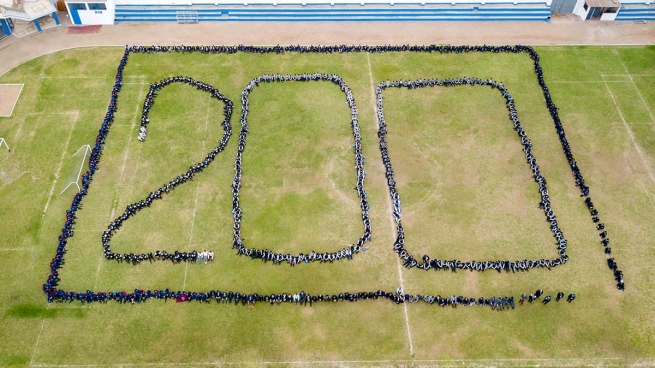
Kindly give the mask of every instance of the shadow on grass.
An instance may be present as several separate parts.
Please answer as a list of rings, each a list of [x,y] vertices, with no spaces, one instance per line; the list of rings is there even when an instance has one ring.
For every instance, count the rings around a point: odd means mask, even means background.
[[[58,317],[71,318],[83,318],[88,313],[86,308],[59,307],[49,308],[45,306],[32,304],[20,304],[12,307],[6,310],[5,315],[6,317],[25,318],[54,318]]]
[[[24,366],[29,364],[30,360],[29,358],[25,356],[13,355],[14,356],[0,357],[0,364],[2,364],[2,366]]]

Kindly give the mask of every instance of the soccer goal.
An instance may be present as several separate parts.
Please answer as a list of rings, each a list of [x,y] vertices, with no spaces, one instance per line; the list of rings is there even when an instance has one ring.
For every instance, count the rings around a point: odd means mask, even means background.
[[[11,152],[10,149],[10,148],[7,143],[5,139],[4,138],[0,138],[0,148],[2,148],[3,144],[7,150],[7,151]]]
[[[72,165],[66,177],[67,178],[66,185],[60,193],[60,195],[62,194],[72,186],[77,187],[78,191],[81,189],[79,183],[80,178],[88,155],[91,150],[90,145],[84,145],[80,147],[72,157]]]

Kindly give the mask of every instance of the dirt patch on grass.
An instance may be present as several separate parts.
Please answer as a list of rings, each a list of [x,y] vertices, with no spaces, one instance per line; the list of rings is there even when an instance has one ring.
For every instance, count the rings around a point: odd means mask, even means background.
[[[165,237],[163,233],[159,232],[155,232],[148,234],[146,238],[146,244],[153,245],[155,246],[154,249],[159,249],[161,244],[165,244],[166,237]]]
[[[8,170],[0,170],[0,182],[3,186],[7,186],[13,182],[19,179],[26,172],[21,172],[16,166],[15,168],[11,168]]]
[[[24,84],[0,84],[0,117],[10,117],[16,104],[22,90]]]
[[[515,340],[510,344],[513,348],[514,347],[520,351],[524,356],[529,357],[534,357],[538,356],[537,352],[535,351],[530,347],[524,344],[517,340]]]
[[[478,293],[479,292],[478,287],[478,273],[476,272],[468,272],[466,275],[464,286],[463,290],[465,294],[473,295]]]

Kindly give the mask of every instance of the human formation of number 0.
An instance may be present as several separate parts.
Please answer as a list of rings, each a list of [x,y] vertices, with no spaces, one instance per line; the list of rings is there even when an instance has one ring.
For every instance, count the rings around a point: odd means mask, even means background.
[[[546,182],[532,153],[532,143],[521,126],[512,96],[502,83],[490,79],[464,78],[447,79],[425,79],[379,83],[376,89],[378,134],[379,146],[393,207],[392,213],[396,226],[396,239],[392,247],[407,268],[443,270],[495,271],[516,272],[541,267],[552,268],[567,262],[567,242],[559,226],[550,202]],[[435,86],[446,87],[472,86],[477,87],[489,87],[500,92],[506,102],[510,120],[521,142],[527,163],[539,188],[542,209],[555,239],[558,257],[553,259],[472,261],[444,260],[426,255],[417,260],[406,248],[405,235],[401,219],[401,202],[386,141],[387,126],[384,114],[383,91],[388,88],[421,89]],[[232,247],[237,250],[237,254],[277,264],[286,263],[293,265],[314,262],[329,263],[355,257],[367,249],[365,244],[371,240],[370,209],[364,187],[365,176],[361,134],[358,119],[358,112],[352,92],[344,80],[335,74],[316,73],[293,75],[262,75],[249,82],[241,94],[242,109],[240,121],[241,125],[232,191],[233,196],[232,211],[234,219]],[[351,112],[351,125],[354,142],[353,148],[356,171],[356,188],[359,198],[364,234],[347,247],[328,253],[287,254],[247,247],[240,233],[242,214],[239,197],[242,177],[242,157],[245,152],[248,129],[249,94],[260,83],[321,82],[333,83],[344,93]],[[239,292],[214,290],[201,292],[161,290],[135,290],[130,292],[68,291],[58,289],[60,269],[63,265],[68,240],[73,234],[73,226],[83,198],[88,192],[94,173],[98,170],[103,147],[113,121],[122,84],[123,72],[131,53],[177,52],[226,53],[297,53],[398,52],[453,53],[485,52],[498,53],[527,53],[532,59],[539,84],[572,173],[600,237],[600,242],[608,256],[607,265],[614,274],[618,289],[624,290],[623,275],[611,255],[607,233],[589,196],[589,190],[573,156],[557,111],[544,80],[538,54],[532,48],[525,46],[431,46],[297,46],[279,47],[229,46],[127,46],[117,72],[109,106],[89,159],[89,169],[82,177],[82,186],[66,213],[66,221],[60,235],[55,256],[50,265],[50,274],[43,288],[49,301],[105,302],[109,300],[137,302],[152,299],[165,299],[172,298],[201,301],[242,299],[252,303],[259,301],[276,302],[284,295],[283,301],[294,301],[291,296],[297,294],[277,291],[269,296]],[[205,169],[226,146],[232,132],[230,121],[234,104],[215,87],[188,77],[171,77],[151,85],[143,106],[139,139],[145,142],[150,110],[156,100],[157,92],[173,83],[189,84],[206,93],[224,104],[223,135],[218,145],[209,152],[202,161],[191,166],[188,170],[149,194],[145,199],[127,206],[124,212],[109,224],[101,239],[105,258],[134,265],[147,261],[196,262],[199,256],[198,251],[158,250],[153,254],[115,253],[111,251],[111,238],[126,221]],[[449,304],[475,304],[476,298],[441,299],[426,295],[414,295],[378,290],[369,292],[340,292],[314,299],[332,301],[367,299],[387,299],[398,303],[423,300],[430,303]],[[301,292],[302,298],[311,300],[309,295]]]

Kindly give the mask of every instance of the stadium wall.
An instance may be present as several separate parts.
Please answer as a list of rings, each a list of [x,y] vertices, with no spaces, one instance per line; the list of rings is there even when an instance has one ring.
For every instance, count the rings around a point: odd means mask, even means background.
[[[655,6],[651,0],[626,0],[611,10],[605,9],[597,17],[587,5],[587,0],[577,0],[574,7],[571,0],[562,0],[555,4],[550,0],[98,0],[70,0],[66,4],[76,4],[77,10],[72,9],[71,19],[77,24],[109,24],[123,22],[167,22],[190,23],[213,21],[429,21],[549,21],[552,13],[572,13],[583,19],[596,19],[604,21],[623,20],[655,20]],[[91,4],[102,2],[106,4],[106,9],[90,9]]]

